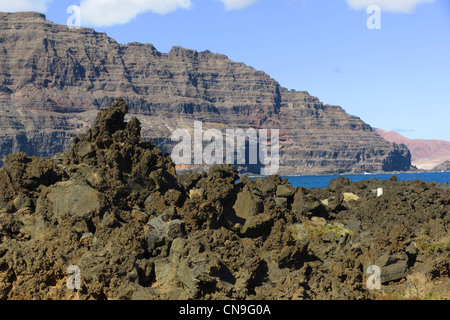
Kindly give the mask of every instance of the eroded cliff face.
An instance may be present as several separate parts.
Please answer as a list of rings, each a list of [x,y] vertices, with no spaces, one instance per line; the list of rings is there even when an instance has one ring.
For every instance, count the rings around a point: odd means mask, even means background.
[[[0,155],[23,151],[29,155],[48,156],[69,148],[72,138],[85,132],[92,125],[98,111],[120,97],[127,101],[131,114],[138,117],[142,124],[142,134],[145,139],[153,139],[164,152],[170,152],[173,144],[170,140],[171,133],[178,128],[192,129],[194,120],[203,121],[204,129],[213,128],[263,128],[280,130],[280,174],[287,174],[407,170],[410,165],[410,154],[407,148],[388,142],[373,132],[370,126],[354,116],[348,115],[341,107],[326,105],[306,92],[289,91],[263,72],[208,51],[202,52],[175,47],[168,53],[161,53],[150,44],[131,43],[123,45],[103,34],[90,29],[71,30],[64,26],[47,21],[43,14],[31,13],[0,13],[0,121]]]

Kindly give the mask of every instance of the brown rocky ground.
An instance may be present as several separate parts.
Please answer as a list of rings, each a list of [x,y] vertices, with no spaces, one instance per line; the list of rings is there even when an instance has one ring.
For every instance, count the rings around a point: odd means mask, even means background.
[[[187,172],[177,176],[173,162],[150,142],[141,141],[139,120],[123,121],[128,108],[122,99],[100,112],[94,126],[86,133],[75,139],[70,149],[51,158],[28,157],[22,153],[6,156],[0,174],[0,299],[315,299],[370,299],[419,298],[450,299],[450,220],[449,216],[450,186],[419,181],[399,182],[393,177],[388,181],[369,180],[354,183],[345,178],[334,179],[325,189],[294,188],[278,176],[254,179],[238,175],[234,167],[225,165],[214,167],[203,173]],[[382,290],[368,290],[366,268],[374,264],[381,268]],[[82,288],[73,290],[67,287],[69,265],[79,266]],[[376,188],[384,188],[381,196],[376,196]]]

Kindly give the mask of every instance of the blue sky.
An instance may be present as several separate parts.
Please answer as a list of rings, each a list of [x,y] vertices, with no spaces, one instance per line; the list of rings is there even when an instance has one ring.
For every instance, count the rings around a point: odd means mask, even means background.
[[[136,42],[151,43],[162,52],[168,52],[172,46],[177,45],[200,51],[207,50],[227,55],[230,59],[242,62],[267,73],[284,87],[308,92],[327,104],[340,105],[349,113],[357,116],[374,127],[396,131],[409,138],[450,140],[450,0],[164,0],[132,0],[128,1],[106,0],[2,0],[0,10],[5,11],[37,10],[46,13],[48,20],[65,25],[69,15],[66,8],[72,5],[81,5],[81,25],[105,32],[120,43]],[[381,29],[370,30],[365,23],[372,14],[365,12],[369,4],[378,4],[381,10]],[[104,7],[99,6],[101,1],[110,5]]]

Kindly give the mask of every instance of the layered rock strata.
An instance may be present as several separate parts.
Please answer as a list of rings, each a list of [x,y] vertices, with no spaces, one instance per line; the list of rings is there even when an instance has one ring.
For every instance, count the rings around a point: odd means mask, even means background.
[[[170,139],[171,133],[178,128],[192,129],[194,120],[202,121],[205,128],[280,129],[280,173],[291,174],[407,170],[410,166],[410,154],[408,148],[388,142],[372,132],[370,126],[359,119],[346,113],[341,107],[324,104],[306,92],[287,90],[263,72],[209,51],[201,52],[174,46],[169,53],[162,53],[150,44],[130,43],[126,45],[120,44],[103,33],[84,28],[74,30],[48,21],[43,14],[27,12],[23,13],[0,13],[0,124],[0,155],[18,152],[45,157],[67,149],[73,137],[85,132],[93,122],[99,109],[107,106],[120,96],[127,101],[131,113],[141,120],[144,139],[152,139],[165,152],[170,152],[174,144]]]

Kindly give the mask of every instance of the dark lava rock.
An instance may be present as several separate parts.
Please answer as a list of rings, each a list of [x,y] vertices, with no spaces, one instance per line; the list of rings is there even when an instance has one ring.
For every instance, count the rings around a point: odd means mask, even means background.
[[[253,179],[238,175],[236,167],[225,165],[212,167],[208,172],[176,174],[174,163],[152,143],[141,139],[139,120],[124,121],[128,106],[119,98],[108,108],[100,111],[93,127],[74,141],[70,149],[50,159],[41,159],[20,154],[12,154],[5,158],[5,165],[0,171],[0,299],[166,299],[370,299],[385,297],[384,291],[368,290],[366,282],[368,265],[380,266],[383,287],[396,288],[413,287],[423,278],[439,285],[442,296],[449,292],[450,245],[448,240],[450,191],[448,186],[418,181],[399,182],[394,179],[383,181],[372,179],[355,183],[341,177],[334,180],[325,189],[294,188],[278,176]],[[81,288],[73,291],[67,287],[68,267],[73,265],[79,268],[81,276]],[[383,187],[383,195],[379,197],[371,191]]]

